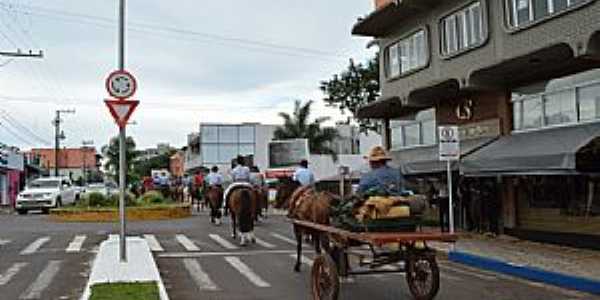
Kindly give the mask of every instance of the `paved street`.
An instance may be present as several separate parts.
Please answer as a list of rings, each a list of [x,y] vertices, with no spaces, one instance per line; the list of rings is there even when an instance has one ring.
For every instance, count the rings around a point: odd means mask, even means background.
[[[314,254],[307,249],[304,267],[300,274],[292,272],[294,249],[291,232],[283,217],[273,216],[257,227],[258,243],[244,248],[239,247],[229,236],[228,224],[217,228],[210,225],[205,215],[201,214],[189,219],[165,222],[146,222],[129,224],[130,234],[144,236],[153,250],[171,299],[308,299],[310,267]],[[116,232],[117,227],[113,224],[64,224],[48,222],[46,216],[38,215],[19,216],[9,215],[0,215],[0,226],[5,229],[0,237],[0,299],[77,299],[84,287],[96,247],[110,234]],[[442,280],[439,299],[596,299],[589,295],[516,279],[509,277],[468,268],[441,260]],[[403,275],[371,275],[352,279],[342,284],[341,299],[411,299]]]

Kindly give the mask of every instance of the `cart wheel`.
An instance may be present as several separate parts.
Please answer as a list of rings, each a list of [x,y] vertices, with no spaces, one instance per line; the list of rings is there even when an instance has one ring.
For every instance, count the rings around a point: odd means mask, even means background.
[[[438,265],[434,256],[425,254],[418,254],[414,255],[411,255],[407,261],[406,276],[409,288],[415,300],[430,300],[435,298],[439,290],[440,277]]]
[[[318,300],[337,300],[339,293],[339,280],[337,267],[332,258],[327,254],[322,254],[317,257],[314,262],[312,268],[312,273],[311,286],[313,299]]]

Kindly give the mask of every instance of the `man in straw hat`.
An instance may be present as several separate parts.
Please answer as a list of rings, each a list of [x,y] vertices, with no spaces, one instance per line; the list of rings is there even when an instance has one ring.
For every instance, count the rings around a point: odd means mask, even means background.
[[[375,146],[370,150],[369,155],[365,157],[369,162],[371,169],[369,173],[365,174],[361,177],[358,189],[358,193],[365,193],[375,191],[375,192],[393,195],[400,195],[404,189],[404,179],[400,171],[400,170],[388,166],[387,162],[391,159],[385,149],[380,146]]]

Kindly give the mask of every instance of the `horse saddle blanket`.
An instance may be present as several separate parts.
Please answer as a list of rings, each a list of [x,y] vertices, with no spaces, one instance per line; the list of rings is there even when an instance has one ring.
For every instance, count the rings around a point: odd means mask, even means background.
[[[247,188],[248,189],[253,190],[254,186],[252,184],[245,182],[237,182],[228,186],[224,193],[224,200],[226,201],[229,199],[229,195],[235,190],[243,188]]]

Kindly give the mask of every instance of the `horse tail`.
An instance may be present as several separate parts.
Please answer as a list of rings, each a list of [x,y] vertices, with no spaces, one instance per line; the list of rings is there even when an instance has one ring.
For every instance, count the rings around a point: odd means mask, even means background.
[[[253,227],[253,221],[252,214],[253,216],[252,207],[252,196],[250,190],[245,188],[240,190],[240,212],[238,218],[240,222],[240,231],[244,233],[244,232],[248,232],[252,231]]]

